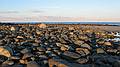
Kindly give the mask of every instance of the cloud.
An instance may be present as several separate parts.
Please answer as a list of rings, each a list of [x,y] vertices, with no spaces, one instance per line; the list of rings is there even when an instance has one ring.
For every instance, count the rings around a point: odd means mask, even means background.
[[[39,10],[30,11],[33,13],[42,13],[46,11]]]
[[[18,11],[0,11],[0,14],[10,14],[17,13],[21,13]]]

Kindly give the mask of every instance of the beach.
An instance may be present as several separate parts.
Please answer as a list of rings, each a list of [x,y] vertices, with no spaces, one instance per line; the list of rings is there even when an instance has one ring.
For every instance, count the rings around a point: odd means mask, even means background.
[[[119,38],[119,35],[115,34],[120,32],[120,26],[107,25],[97,24],[42,24],[39,23],[35,24],[12,24],[14,25],[8,24],[10,25],[2,24],[0,26],[0,66],[3,67],[119,67],[120,65],[120,41],[118,40],[113,40],[111,39],[118,38]]]

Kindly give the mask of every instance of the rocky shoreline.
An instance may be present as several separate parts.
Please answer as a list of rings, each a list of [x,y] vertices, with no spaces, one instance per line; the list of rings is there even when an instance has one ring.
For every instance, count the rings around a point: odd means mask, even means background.
[[[84,28],[88,26],[84,25],[80,26],[81,25],[63,25],[51,24],[53,25],[47,24],[49,25],[42,24],[38,24],[34,25],[30,24],[22,24],[20,25],[1,25],[0,28],[0,67],[119,67],[120,65],[120,42],[112,41],[106,41],[107,38],[113,38],[115,37],[111,34],[107,34],[109,33],[109,31],[105,29],[106,30],[102,29],[93,27],[93,29],[89,27],[90,28]],[[101,27],[103,26],[101,25],[100,25]]]

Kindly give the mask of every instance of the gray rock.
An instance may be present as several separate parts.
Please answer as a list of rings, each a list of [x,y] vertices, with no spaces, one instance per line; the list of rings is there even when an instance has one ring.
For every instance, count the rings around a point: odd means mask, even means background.
[[[39,64],[38,65],[35,61],[31,61],[27,63],[27,67],[40,67]]]
[[[108,54],[109,53],[113,53],[116,54],[118,50],[116,49],[114,49],[110,48],[112,49],[107,49]]]
[[[20,51],[20,52],[24,54],[30,52],[30,50],[26,48]]]
[[[80,58],[76,60],[77,63],[84,64],[88,62],[90,60],[85,58],[84,58]]]
[[[88,49],[92,49],[89,44],[85,43],[83,44],[80,45],[80,46]]]
[[[106,52],[101,48],[97,48],[96,51],[98,54],[101,54]]]
[[[33,56],[33,54],[29,53],[25,53],[22,58],[23,59],[25,59]]]
[[[90,52],[88,49],[84,48],[76,48],[76,52],[80,54],[80,56],[85,56],[91,53]]]
[[[115,67],[120,67],[120,61],[115,61],[112,66]]]
[[[43,48],[39,47],[38,47],[37,46],[37,50],[41,52],[47,51]]]
[[[3,62],[2,65],[13,65],[15,63],[12,61],[8,61],[10,60]]]
[[[11,57],[12,54],[13,56],[13,51],[10,47],[4,46],[0,46],[0,55],[6,56],[7,57]]]
[[[79,54],[73,52],[65,51],[63,54],[65,59],[71,60],[72,59],[77,59],[81,57]]]

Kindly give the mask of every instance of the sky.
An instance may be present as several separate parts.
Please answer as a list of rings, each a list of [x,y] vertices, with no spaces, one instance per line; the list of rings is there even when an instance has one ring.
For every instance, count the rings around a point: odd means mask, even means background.
[[[19,20],[27,21],[25,20],[32,21],[36,21],[34,20],[43,21],[85,21],[83,20],[88,21],[120,21],[120,0],[0,0],[0,21],[14,21],[16,20],[21,21]]]

